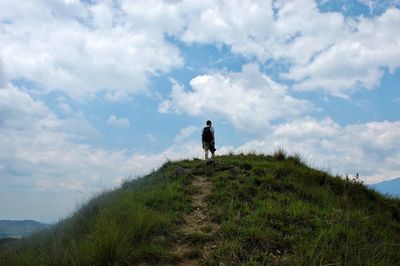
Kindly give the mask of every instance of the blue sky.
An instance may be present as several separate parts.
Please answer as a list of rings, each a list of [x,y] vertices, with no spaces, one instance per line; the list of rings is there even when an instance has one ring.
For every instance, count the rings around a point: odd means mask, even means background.
[[[0,0],[0,190],[0,219],[33,219],[51,223],[67,215],[96,192],[118,186],[122,180],[146,174],[169,159],[202,158],[200,134],[206,119],[212,119],[216,130],[217,153],[252,151],[268,153],[282,146],[291,154],[299,153],[313,166],[327,170],[333,174],[354,175],[358,172],[367,184],[400,177],[400,1],[349,1],[309,0],[287,1],[159,1],[130,1],[118,0],[90,1],[61,0],[23,1]]]

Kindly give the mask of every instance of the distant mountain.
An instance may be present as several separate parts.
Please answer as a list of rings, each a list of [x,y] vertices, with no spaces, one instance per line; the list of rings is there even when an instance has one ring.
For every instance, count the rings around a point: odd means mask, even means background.
[[[29,236],[32,234],[49,226],[48,224],[44,224],[36,221],[30,220],[0,220],[0,239],[5,238],[20,238]]]
[[[398,197],[400,197],[400,177],[394,179],[370,185],[370,187],[383,194],[387,194],[391,196]]]

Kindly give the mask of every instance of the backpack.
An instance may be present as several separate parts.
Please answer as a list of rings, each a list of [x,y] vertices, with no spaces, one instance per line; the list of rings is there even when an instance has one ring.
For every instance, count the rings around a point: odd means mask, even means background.
[[[209,127],[204,127],[202,137],[203,141],[210,143],[213,139],[213,135],[211,131],[211,128]]]

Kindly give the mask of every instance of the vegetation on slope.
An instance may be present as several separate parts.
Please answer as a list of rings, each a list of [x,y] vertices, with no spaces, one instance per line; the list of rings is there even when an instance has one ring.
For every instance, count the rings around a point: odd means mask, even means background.
[[[168,249],[168,238],[174,224],[182,220],[183,213],[191,211],[189,191],[190,180],[187,176],[175,171],[175,166],[168,162],[160,170],[145,177],[124,183],[121,188],[99,195],[90,201],[72,216],[60,222],[52,228],[32,236],[6,248],[3,246],[0,252],[0,265],[124,265],[137,264],[144,261],[153,264],[162,264],[171,263],[177,260]]]
[[[220,264],[233,265],[396,265],[400,259],[400,201],[383,196],[367,188],[359,182],[346,180],[309,167],[297,156],[288,157],[282,150],[271,156],[259,155],[234,155],[217,157],[217,163],[207,167],[202,160],[187,160],[166,164],[159,170],[143,178],[123,183],[121,188],[98,196],[70,217],[48,230],[21,241],[13,242],[9,245],[0,247],[0,265],[133,265],[141,263],[150,264],[175,264],[189,256],[202,258],[197,250],[184,254],[175,253],[174,245],[180,238],[178,229],[185,221],[184,216],[193,212],[192,197],[197,192],[191,181],[205,175],[214,187],[205,199],[208,205],[209,220],[218,225],[218,231],[204,238],[202,232],[189,239],[192,248],[201,250],[206,240],[215,244],[209,255],[200,262],[206,265]]]

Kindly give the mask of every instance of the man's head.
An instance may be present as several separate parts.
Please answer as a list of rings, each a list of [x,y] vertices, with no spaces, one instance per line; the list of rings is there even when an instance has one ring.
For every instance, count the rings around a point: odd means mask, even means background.
[[[207,120],[206,123],[207,126],[211,126],[212,124],[213,123],[209,120]]]

